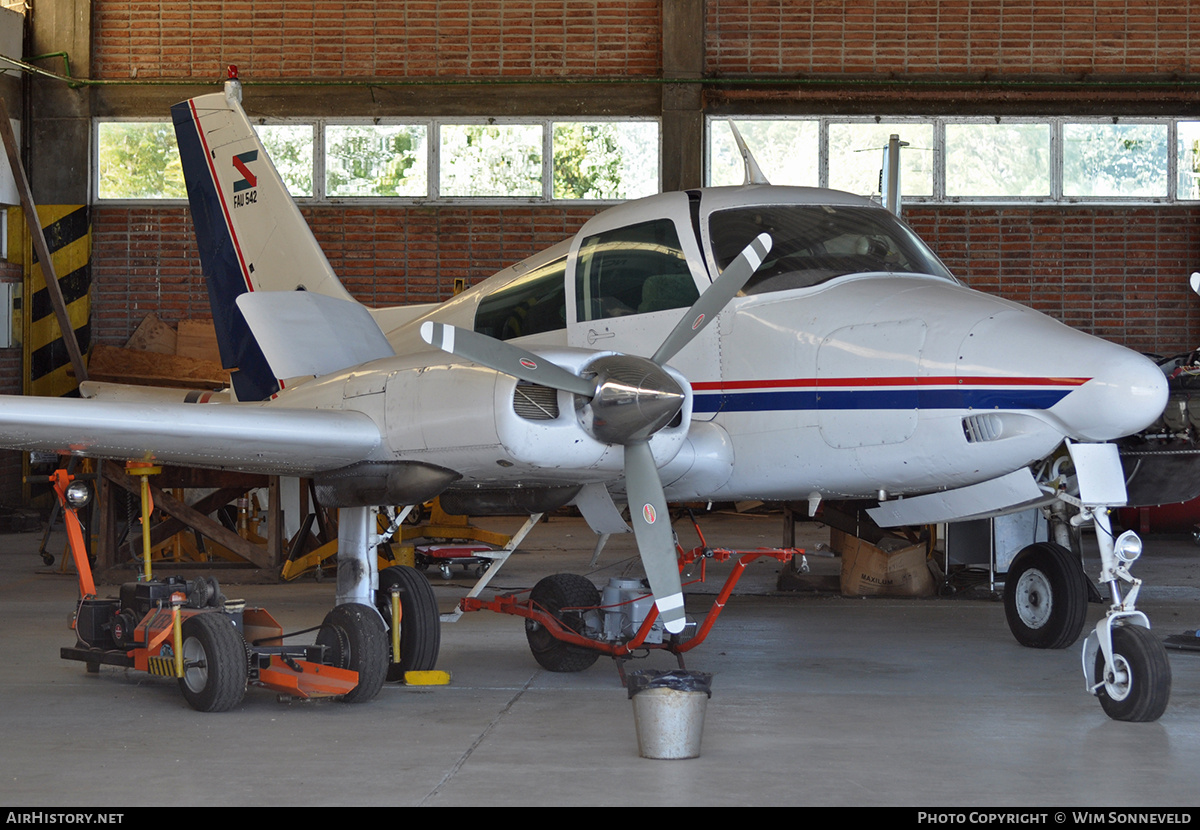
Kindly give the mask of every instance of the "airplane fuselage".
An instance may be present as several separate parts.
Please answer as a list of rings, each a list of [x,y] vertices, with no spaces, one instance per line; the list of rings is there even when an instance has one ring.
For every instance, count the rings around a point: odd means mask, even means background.
[[[454,489],[551,487],[612,480],[621,474],[622,452],[580,430],[579,402],[570,393],[534,386],[434,350],[419,339],[419,326],[431,320],[509,340],[576,373],[585,373],[598,351],[648,355],[724,265],[721,246],[741,245],[737,224],[774,231],[775,247],[757,285],[750,285],[669,364],[690,394],[678,419],[650,441],[669,499],[790,499],[927,492],[985,481],[1044,458],[1064,439],[1103,441],[1138,430],[1161,412],[1166,389],[1160,372],[1142,355],[1072,329],[1031,309],[969,289],[954,279],[918,239],[880,209],[847,194],[788,188],[733,188],[657,196],[601,213],[572,238],[391,329],[386,335],[398,354],[280,392],[276,406],[360,409],[379,424],[387,442],[377,450],[378,460],[417,460],[462,474]],[[637,272],[632,289],[617,281],[618,273]]]

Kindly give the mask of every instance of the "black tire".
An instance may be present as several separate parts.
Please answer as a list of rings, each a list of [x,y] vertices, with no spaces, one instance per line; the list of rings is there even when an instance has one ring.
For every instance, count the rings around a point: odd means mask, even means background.
[[[1113,627],[1113,659],[1116,669],[1122,674],[1118,677],[1106,677],[1104,654],[1097,651],[1094,675],[1095,682],[1102,683],[1097,690],[1101,706],[1109,717],[1117,720],[1133,722],[1149,722],[1157,720],[1164,712],[1169,702],[1172,678],[1170,665],[1164,644],[1148,629],[1133,625]]]
[[[194,709],[204,712],[226,711],[238,705],[243,699],[247,685],[248,669],[245,641],[228,617],[219,612],[206,612],[190,616],[182,622],[182,648],[185,674],[178,681],[183,696]]]
[[[1043,541],[1024,548],[1013,561],[1005,577],[1004,606],[1009,627],[1018,642],[1027,647],[1045,649],[1059,649],[1068,647],[1078,639],[1086,618],[1088,595],[1088,580],[1077,558],[1063,546]]]
[[[598,607],[600,603],[600,594],[596,587],[584,577],[572,574],[555,574],[541,579],[531,591],[530,599],[536,609],[545,611],[555,617],[565,628],[581,633],[585,628],[584,615],[578,611],[563,611],[564,608]],[[582,671],[593,665],[601,655],[599,651],[567,643],[554,637],[545,627],[533,620],[527,619],[525,625],[527,640],[535,660],[544,668],[553,672],[569,673]]]
[[[375,609],[359,603],[348,603],[337,606],[326,615],[316,639],[316,644],[325,646],[325,664],[354,671],[360,676],[358,685],[340,699],[348,703],[362,703],[373,699],[382,687],[388,664],[387,634],[383,623]]]
[[[392,566],[379,572],[379,586],[376,596],[376,606],[389,627],[387,646],[389,654],[387,681],[401,681],[406,671],[428,671],[435,668],[440,648],[440,617],[435,594],[427,578],[414,568],[406,566]],[[391,590],[394,586],[399,589],[401,609],[400,658],[397,662],[391,652],[390,622],[391,618]]]

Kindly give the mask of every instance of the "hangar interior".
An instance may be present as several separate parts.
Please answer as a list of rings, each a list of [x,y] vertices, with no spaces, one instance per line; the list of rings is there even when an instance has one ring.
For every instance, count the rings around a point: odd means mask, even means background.
[[[168,117],[173,103],[219,90],[230,65],[237,66],[247,113],[286,161],[285,178],[334,271],[365,305],[436,302],[568,237],[604,208],[638,195],[741,182],[729,120],[746,136],[771,182],[880,193],[879,153],[892,133],[902,138],[903,218],[966,285],[1039,310],[1075,328],[1142,352],[1169,355],[1193,350],[1200,305],[1186,279],[1200,264],[1200,14],[1188,4],[1126,0],[891,2],[884,0],[452,0],[340,4],[246,0],[3,0],[0,50],[9,65],[0,81],[36,203],[53,217],[56,247],[87,250],[65,277],[72,323],[84,351],[125,346],[150,313],[171,327],[212,315]],[[1189,661],[1172,658],[1178,694],[1160,724],[1111,724],[1079,688],[1076,650],[1032,657],[1005,639],[997,606],[922,609],[897,599],[805,621],[823,645],[798,644],[781,601],[752,586],[708,659],[733,683],[713,698],[716,739],[689,771],[637,760],[604,724],[627,718],[626,703],[597,668],[580,683],[504,662],[523,651],[519,630],[469,621],[446,639],[453,661],[482,668],[450,693],[407,689],[380,702],[405,748],[371,741],[381,719],[352,711],[288,708],[276,728],[263,728],[269,709],[256,703],[232,716],[248,739],[296,753],[313,752],[302,736],[320,735],[327,769],[293,774],[269,803],[619,804],[618,787],[636,804],[915,804],[1194,803],[1198,673]],[[0,283],[10,285],[12,336],[0,351],[0,394],[70,394],[69,360],[45,306],[23,276],[31,256],[12,212]],[[71,717],[103,747],[136,759],[139,682],[129,678],[74,714],[96,684],[53,680],[48,711],[19,700],[29,690],[6,682],[27,745]],[[155,771],[153,796],[121,782],[107,791],[75,784],[56,795],[36,780],[67,764],[52,746],[25,767],[5,757],[15,801],[172,804],[165,791],[179,786],[183,803],[261,803],[242,760],[214,777],[217,799],[202,780],[173,781]],[[62,669],[40,616],[74,586],[37,586],[13,564],[4,565],[9,622],[38,629],[37,679]],[[1184,576],[1162,576],[1176,590],[1146,597],[1172,624],[1193,625],[1197,580],[1185,542],[1159,550]],[[220,725],[176,708],[173,688],[152,685],[153,722],[167,732],[185,716],[201,761],[218,764]],[[0,503],[19,507],[26,498],[23,456],[0,452]],[[301,600],[260,585],[294,619],[329,600],[308,584]],[[550,785],[544,794],[511,785],[511,751]],[[1115,791],[1094,771],[1133,751]],[[592,549],[586,526],[568,525],[557,545]],[[958,648],[971,672],[953,673],[942,648]],[[733,525],[730,535],[756,541],[777,531]],[[797,762],[792,753],[807,740],[831,750]],[[918,633],[905,639],[888,617],[911,618]],[[996,776],[994,783],[961,780],[965,767]],[[966,679],[970,673],[998,683],[981,692]],[[964,631],[968,646],[943,640],[945,630]],[[726,776],[727,787],[703,788],[703,776]],[[405,769],[399,790],[380,772]],[[825,672],[851,653],[857,668]],[[886,645],[886,656],[867,650],[861,637]],[[783,674],[760,666],[785,654]],[[403,737],[408,720],[420,720],[416,738]],[[1086,750],[1062,758],[1064,741]],[[25,659],[7,643],[9,666]],[[910,749],[925,762],[912,772]]]

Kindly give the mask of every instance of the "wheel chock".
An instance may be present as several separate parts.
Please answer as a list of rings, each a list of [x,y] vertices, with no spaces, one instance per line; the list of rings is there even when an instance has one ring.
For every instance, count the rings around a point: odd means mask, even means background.
[[[403,678],[405,684],[411,686],[425,686],[446,685],[450,684],[451,676],[449,672],[437,670],[429,670],[425,671],[406,671]]]

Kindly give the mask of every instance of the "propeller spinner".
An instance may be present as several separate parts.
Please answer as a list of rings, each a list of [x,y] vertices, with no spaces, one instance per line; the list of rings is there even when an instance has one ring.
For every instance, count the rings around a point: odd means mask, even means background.
[[[625,479],[632,528],[658,611],[668,632],[681,633],[685,624],[685,611],[673,537],[662,483],[648,442],[679,413],[688,393],[662,367],[712,321],[753,275],[773,244],[766,232],[754,239],[693,304],[650,358],[623,354],[600,357],[588,364],[583,378],[517,346],[468,330],[429,321],[421,324],[420,335],[430,345],[516,378],[568,392],[582,399],[578,408],[583,427],[598,441],[623,446]]]

